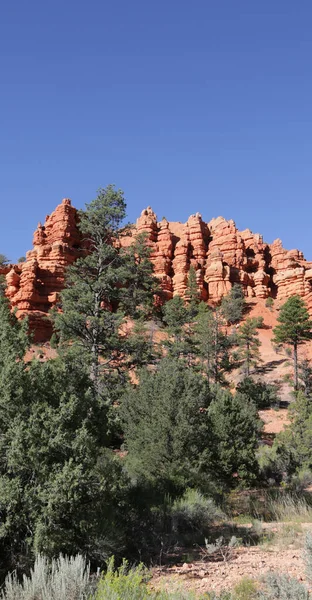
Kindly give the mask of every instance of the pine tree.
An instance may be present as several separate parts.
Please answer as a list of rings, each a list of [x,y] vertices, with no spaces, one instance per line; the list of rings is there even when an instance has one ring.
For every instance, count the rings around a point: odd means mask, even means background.
[[[4,275],[0,275],[0,297],[1,297],[5,296],[6,284],[5,276]]]
[[[310,362],[306,359],[305,359],[298,365],[299,369],[299,376],[302,383],[304,392],[306,397],[311,400],[312,396],[312,366]]]
[[[110,553],[119,535],[117,500],[118,494],[118,482],[122,480],[121,470],[114,459],[113,452],[108,449],[106,406],[98,397],[91,393],[89,377],[83,360],[67,355],[66,359],[55,359],[44,363],[34,360],[24,369],[23,377],[15,381],[15,388],[5,397],[5,406],[0,405],[1,438],[0,443],[0,510],[1,514],[0,547],[10,563],[11,569],[32,559],[35,553],[40,552],[52,556],[61,552],[69,554],[84,553],[103,562]],[[118,550],[118,541],[114,551]]]
[[[194,327],[194,337],[196,349],[196,353],[199,357],[201,366],[201,371],[206,375],[209,388],[214,372],[214,363],[215,355],[214,348],[215,350],[214,339],[215,339],[214,332],[214,315],[212,310],[204,302],[200,302],[198,309],[198,312]]]
[[[79,347],[90,367],[90,374],[95,390],[99,393],[100,387],[101,371],[105,368],[107,372],[113,365],[120,366],[121,358],[127,354],[127,336],[121,334],[120,328],[125,316],[140,317],[146,310],[146,306],[151,307],[154,290],[154,280],[145,242],[140,236],[135,242],[134,246],[126,250],[122,249],[120,244],[121,228],[126,212],[126,207],[123,192],[110,185],[106,188],[99,190],[97,198],[87,205],[85,211],[81,211],[79,226],[83,236],[86,253],[73,264],[67,271],[66,287],[61,294],[61,302],[62,312],[58,312],[55,317],[55,326],[61,336],[61,340],[67,340]]]
[[[245,306],[245,300],[242,285],[235,283],[227,296],[223,297],[221,304],[221,311],[225,319],[228,324],[232,325],[241,321],[243,314]]]
[[[247,377],[240,381],[236,387],[236,391],[245,396],[250,401],[254,403],[258,410],[264,409],[273,406],[278,406],[280,401],[278,393],[278,386],[273,384],[269,384],[265,382],[260,380],[256,381],[251,377]]]
[[[298,347],[308,341],[312,339],[312,321],[309,316],[309,314],[303,299],[299,296],[292,296],[282,306],[277,320],[279,324],[273,329],[274,338],[272,340],[274,344],[288,345],[292,346],[293,352],[294,384],[295,390],[298,390],[299,384],[298,359]]]
[[[192,349],[192,333],[189,326],[190,318],[188,308],[183,299],[178,295],[164,304],[163,309],[163,319],[167,327],[169,338],[166,343],[169,350],[170,355],[177,358],[189,356]]]
[[[203,302],[199,304],[198,311],[194,326],[194,335],[195,355],[199,357],[202,367],[202,371],[207,375],[208,385],[212,382],[217,383],[225,383],[225,373],[232,368],[229,353],[232,343],[231,337],[225,334],[223,330],[223,319],[219,309],[212,310]]]
[[[190,323],[196,316],[198,311],[198,307],[200,302],[200,294],[198,288],[195,268],[191,265],[189,270],[188,277],[187,286],[185,294],[185,298],[187,305],[189,313],[189,317]]]
[[[10,420],[10,406],[11,401],[17,405],[23,402],[23,395],[26,366],[23,359],[30,344],[30,340],[28,336],[28,320],[18,321],[15,314],[10,311],[9,302],[5,297],[0,297],[0,405],[3,411],[3,418]]]
[[[117,287],[118,279],[117,273],[120,266],[120,255],[117,243],[121,226],[126,214],[126,206],[122,190],[115,190],[113,186],[109,186],[105,189],[99,190],[97,198],[87,205],[85,211],[81,211],[79,226],[89,252],[84,256],[78,259],[67,271],[66,287],[63,291],[61,297],[62,313],[57,313],[55,324],[61,335],[62,339],[68,339],[79,345],[86,355],[86,359],[90,361],[90,371],[92,380],[97,388],[99,383],[99,360],[101,355],[107,356],[113,353],[117,345],[118,330],[121,320],[120,315],[112,311],[112,306],[117,303],[118,291]]]
[[[252,366],[256,366],[261,360],[259,349],[262,344],[258,338],[258,333],[257,329],[262,325],[262,321],[257,318],[249,318],[239,327],[238,338],[239,351],[238,356],[243,362],[243,367],[247,378],[250,376],[250,371]]]
[[[134,369],[155,363],[160,357],[160,352],[157,344],[154,338],[155,321],[151,320],[147,321],[143,318],[135,320],[131,334],[128,338],[127,348],[128,358],[127,365],[128,369]]]
[[[119,297],[120,307],[126,315],[134,319],[147,319],[151,317],[155,311],[155,305],[154,298],[159,292],[159,287],[157,278],[153,275],[153,265],[150,259],[152,249],[148,244],[146,233],[140,233],[135,238],[132,244],[121,249],[120,253],[121,265],[119,270],[118,277],[122,284]]]
[[[214,456],[213,463],[216,477],[225,485],[229,487],[234,487],[239,484],[250,485],[256,481],[258,473],[258,466],[256,455],[259,442],[259,436],[262,424],[258,416],[255,405],[247,400],[245,396],[238,394],[233,395],[228,391],[218,387],[215,396],[208,410],[214,438],[213,446],[214,450]]]
[[[282,465],[282,470],[290,477],[297,473],[304,471],[308,471],[312,472],[312,422],[311,403],[302,391],[298,391],[295,402],[290,405],[289,414],[291,422],[288,427],[278,434],[274,442],[273,449]]]
[[[6,258],[8,257],[3,254],[0,254],[0,267],[6,266],[9,262],[10,264],[10,259]]]
[[[167,492],[175,492],[182,490],[200,476],[200,470],[206,468],[210,462],[206,462],[209,452],[209,425],[205,410],[210,400],[206,380],[192,369],[186,369],[182,361],[165,357],[159,364],[155,373],[144,369],[139,375],[139,383],[128,390],[121,401],[121,412],[125,435],[125,447],[128,451],[127,463],[130,474],[141,480],[149,482]]]
[[[24,357],[30,342],[27,332],[27,320],[20,321],[11,313],[6,299],[0,298],[0,510],[1,517],[0,546],[3,568],[14,570],[17,566],[29,568],[35,553],[42,552],[51,556],[61,552],[69,554],[84,553],[102,563],[111,553],[119,552],[122,547],[121,517],[118,506],[123,493],[120,489],[124,480],[121,468],[112,451],[107,447],[110,441],[107,414],[107,403],[102,396],[93,394],[87,365],[83,354],[77,352],[74,344],[70,351],[56,359],[44,362],[34,359],[26,364]]]
[[[168,327],[173,336],[179,341],[183,335],[183,327],[186,323],[188,319],[188,311],[185,303],[181,296],[177,295],[163,305],[163,319]]]
[[[4,296],[6,287],[6,283],[5,276],[6,275],[0,274],[0,296]],[[4,267],[10,262],[8,258],[3,254],[0,254],[0,268],[3,267]]]

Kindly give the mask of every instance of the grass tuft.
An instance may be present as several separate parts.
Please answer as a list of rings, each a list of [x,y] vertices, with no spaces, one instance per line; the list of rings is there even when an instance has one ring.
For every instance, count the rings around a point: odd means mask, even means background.
[[[273,519],[280,522],[305,523],[312,523],[312,507],[304,497],[300,497],[297,495],[286,495],[276,499],[270,500],[268,504],[268,509]]]

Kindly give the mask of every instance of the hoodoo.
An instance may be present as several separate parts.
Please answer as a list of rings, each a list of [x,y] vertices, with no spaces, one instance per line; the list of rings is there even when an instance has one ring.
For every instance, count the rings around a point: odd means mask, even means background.
[[[80,253],[81,238],[77,225],[77,210],[71,206],[70,199],[64,199],[51,215],[47,216],[44,225],[39,223],[33,237],[33,249],[27,252],[25,262],[12,266],[6,276],[7,286],[6,292],[13,308],[17,307],[17,316],[21,318],[28,316],[30,327],[34,334],[35,341],[43,341],[49,339],[52,331],[51,324],[47,317],[50,310],[57,302],[58,295],[64,286],[66,267],[74,262]]]
[[[168,222],[164,217],[159,223],[153,210],[148,206],[141,214],[132,230],[131,236],[135,238],[136,232],[146,232],[152,251],[151,258],[166,299],[178,294],[183,296],[186,290],[189,270],[192,265],[195,269],[198,286],[202,299],[212,304],[218,303],[229,291],[233,283],[237,282],[243,286],[246,297],[256,299],[271,296],[276,300],[277,306],[284,302],[289,296],[297,294],[303,297],[312,313],[312,262],[308,262],[299,250],[286,251],[278,238],[271,244],[265,243],[261,235],[252,233],[249,229],[239,232],[233,220],[228,221],[221,217],[204,222],[199,213],[190,216],[186,223]],[[44,225],[39,224],[34,234],[33,249],[26,253],[26,262],[11,267],[6,274],[7,288],[6,293],[13,307],[17,308],[18,317],[28,316],[36,341],[48,340],[51,333],[51,325],[48,316],[49,310],[55,305],[64,286],[66,268],[75,261],[82,251],[82,239],[77,225],[78,215],[70,200],[65,198],[51,215],[47,216]],[[129,237],[125,243],[130,243]]]

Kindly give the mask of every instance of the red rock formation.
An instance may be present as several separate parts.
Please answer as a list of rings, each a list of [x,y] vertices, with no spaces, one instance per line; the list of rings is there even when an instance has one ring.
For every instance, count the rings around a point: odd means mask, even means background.
[[[143,210],[136,224],[136,228],[138,233],[144,233],[147,235],[147,239],[152,243],[157,241],[157,233],[158,231],[156,214],[152,211],[151,207],[147,207],[147,209]]]
[[[271,263],[273,271],[273,283],[275,287],[277,300],[281,305],[290,295],[299,295],[304,297],[310,311],[312,311],[312,262],[307,262],[304,258],[302,252],[295,250],[288,251],[283,248],[281,240],[277,239],[270,245]]]
[[[214,303],[216,303],[224,296],[228,294],[232,286],[230,279],[230,269],[229,265],[224,263],[222,251],[217,246],[212,250],[210,250],[207,259],[205,276],[205,280],[208,284],[208,299]]]
[[[298,294],[303,296],[312,314],[312,262],[307,262],[298,250],[286,251],[278,239],[270,245],[264,243],[260,234],[253,234],[250,230],[238,231],[233,220],[227,221],[220,216],[205,224],[199,214],[192,215],[185,224],[163,220],[158,222],[155,214],[149,206],[141,214],[130,236],[121,240],[122,245],[128,245],[137,233],[146,233],[156,276],[159,278],[165,300],[176,294],[185,295],[190,267],[194,266],[199,291],[203,300],[213,304],[218,303],[229,291],[234,281],[242,284],[246,297],[255,298],[265,298],[270,295],[274,297],[278,306],[291,295]],[[63,289],[66,267],[73,263],[82,250],[81,239],[77,225],[77,210],[71,206],[70,200],[65,199],[47,219],[43,225],[39,224],[34,235],[34,249],[27,253],[25,262],[5,268],[7,284],[7,294],[13,307],[17,307],[19,317],[28,316],[37,341],[48,339],[51,332],[51,325],[46,317],[50,309],[57,303],[59,292]]]
[[[77,210],[72,207],[69,199],[65,199],[50,216],[47,216],[43,226],[39,223],[33,238],[34,249],[26,253],[26,262],[12,267],[6,277],[7,281],[7,289],[6,293],[13,307],[17,307],[17,317],[28,316],[31,329],[34,333],[35,341],[40,341],[48,339],[52,330],[50,321],[46,318],[49,311],[56,304],[59,292],[64,288],[65,270],[68,265],[73,263],[79,254],[80,242],[80,235],[77,226]]]
[[[190,245],[191,256],[190,261],[196,272],[196,277],[198,289],[202,300],[206,301],[208,297],[208,292],[204,282],[206,260],[209,240],[209,230],[206,223],[203,222],[200,214],[196,213],[195,215],[191,215],[188,220],[186,225],[188,230],[188,234]]]
[[[157,240],[153,248],[151,258],[153,262],[155,275],[159,278],[160,283],[163,293],[165,299],[171,299],[173,295],[173,284],[171,276],[173,252],[173,236],[169,229],[169,223],[165,218],[158,224]]]
[[[154,212],[148,207],[141,215],[136,224],[137,231],[146,231],[151,245],[155,271],[168,298],[176,294],[184,295],[186,290],[189,270],[191,265],[195,268],[199,290],[202,298],[210,303],[218,303],[229,291],[234,282],[242,284],[246,296],[250,298],[265,298],[271,295],[276,299],[277,307],[291,295],[298,294],[303,297],[312,313],[312,263],[305,260],[301,252],[285,250],[279,240],[270,245],[265,243],[261,235],[252,233],[249,229],[239,232],[233,220],[227,221],[220,216],[206,224],[198,213],[190,217],[185,225],[164,220],[158,223]]]

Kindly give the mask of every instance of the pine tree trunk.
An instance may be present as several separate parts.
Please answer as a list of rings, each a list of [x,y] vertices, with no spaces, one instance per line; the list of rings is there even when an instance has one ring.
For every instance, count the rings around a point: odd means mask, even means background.
[[[96,391],[98,391],[99,377],[99,352],[98,329],[96,325],[95,325],[92,332],[93,340],[91,351],[91,361],[90,378],[94,385]],[[94,318],[99,319],[101,307],[101,302],[99,294],[95,294],[94,303]]]
[[[298,389],[298,350],[297,343],[294,343],[294,383],[295,391],[299,390]]]
[[[247,341],[246,352],[246,372],[248,378],[250,375],[250,353],[249,344]]]
[[[214,383],[217,384],[218,380],[218,357],[219,333],[219,327],[218,322],[216,317],[215,323],[215,327],[214,354]]]
[[[207,376],[208,386],[208,390],[210,390],[210,373],[211,367],[210,352],[208,352],[207,355]]]
[[[95,349],[92,346],[92,359],[90,371],[90,378],[93,383],[96,390],[98,390],[99,371],[98,356]]]

